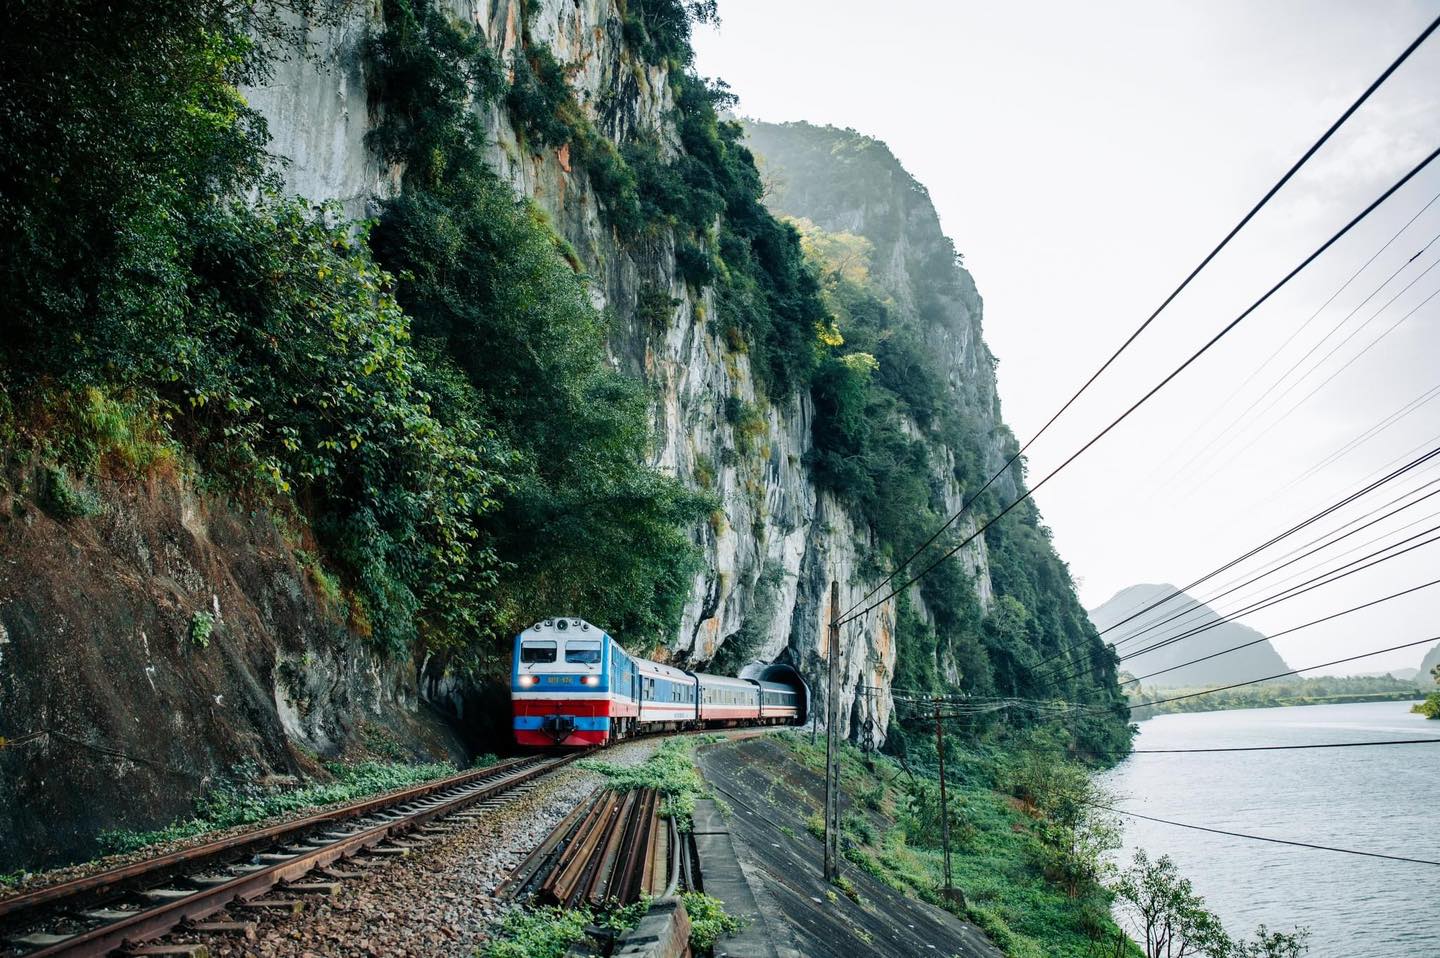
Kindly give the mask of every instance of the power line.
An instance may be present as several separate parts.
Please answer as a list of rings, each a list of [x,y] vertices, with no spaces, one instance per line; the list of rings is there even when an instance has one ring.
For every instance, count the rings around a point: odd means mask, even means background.
[[[1243,833],[1163,819],[1092,802],[1086,802],[1088,805],[1118,814],[1163,824],[1232,837],[1309,849],[1334,852],[1411,863],[1440,866],[1440,861],[1434,861],[1360,850],[1344,848]]]
[[[1344,458],[1362,445],[1407,417],[1440,397],[1440,385],[1436,385],[1401,407],[1387,417],[1355,437],[1278,490],[1271,499],[1286,492],[1325,467]]]
[[[1387,483],[1413,470],[1440,455],[1440,444],[1425,453],[1382,477],[1363,486],[1355,492],[1344,497],[1241,555],[1184,586],[1174,589],[1171,593],[1129,616],[1098,631],[1102,635],[1168,602],[1172,599],[1187,592],[1192,588],[1224,572],[1304,528],[1313,524],[1341,509]]]
[[[1179,633],[1170,633],[1137,650],[1127,650],[1121,658],[1132,658],[1168,646],[1184,639],[1243,617],[1252,612],[1261,610],[1334,582],[1439,540],[1440,536],[1421,542],[1388,556],[1376,559],[1383,554],[1431,533],[1440,532],[1440,525],[1435,525],[1328,570],[1295,585],[1288,586],[1264,598],[1243,600],[1249,603],[1222,614],[1210,610],[1215,617],[1208,621],[1182,627]],[[1143,630],[1130,638],[1145,634]]]
[[[1256,603],[1251,606],[1233,613],[1229,616],[1196,627],[1190,631],[1128,654],[1127,657],[1132,658],[1155,651],[1232,621],[1242,615],[1272,607],[1282,602],[1390,560],[1427,545],[1440,541],[1440,536],[1435,536],[1391,555],[1346,571],[1325,581],[1310,580],[1303,589]],[[1069,681],[1093,671],[1093,667],[1061,677],[1058,681]],[[1424,535],[1440,530],[1439,525],[1417,535]],[[1377,552],[1355,561],[1372,558]],[[1388,551],[1393,545],[1378,552]],[[1322,579],[1331,572],[1316,578]]]
[[[1191,466],[1207,457],[1213,462],[1218,456],[1211,451],[1218,445],[1222,450],[1249,428],[1248,424],[1237,430],[1248,417],[1253,421],[1264,416],[1370,323],[1379,317],[1392,304],[1433,268],[1434,264],[1419,275],[1347,335],[1319,360],[1267,402],[1267,398],[1352,318],[1440,238],[1438,233],[1419,251],[1398,267],[1292,364],[1210,440],[1181,465],[1177,472],[1182,475],[1187,474]],[[1191,474],[1186,486],[1194,488],[1202,487],[1213,471],[1199,481]]]
[[[1432,636],[1427,638],[1383,649],[1376,650],[1307,667],[1291,670],[1260,678],[1158,700],[1133,702],[1129,707],[1133,710],[1180,701],[1265,682],[1318,669],[1346,663],[1391,652],[1440,641],[1440,636]]]
[[[1306,151],[1146,319],[1033,436],[1009,458],[968,501],[962,501],[961,508],[883,580],[847,610],[842,618],[848,618],[855,609],[888,584],[911,562],[933,543],[1002,475],[1013,466],[1033,443],[1038,440],[1150,325],[1169,305],[1289,181],[1295,174],[1412,54],[1419,48],[1440,25],[1440,17],[1436,17],[1421,33],[1361,94]]]
[[[1236,584],[1222,592],[1218,593],[1207,598],[1203,602],[1192,598],[1192,608],[1182,610],[1166,619],[1144,625],[1113,643],[1113,647],[1118,651],[1120,646],[1157,629],[1178,618],[1183,618],[1194,614],[1198,611],[1207,610],[1214,614],[1214,609],[1208,609],[1209,605],[1217,600],[1271,575],[1291,565],[1317,553],[1329,548],[1362,531],[1386,520],[1428,499],[1440,494],[1440,488],[1427,494],[1344,533],[1321,543],[1306,551],[1287,559],[1285,561]],[[1380,535],[1353,549],[1343,552],[1324,560],[1281,581],[1290,581],[1298,575],[1302,575],[1326,563],[1383,539],[1410,526],[1434,517],[1440,513],[1433,513],[1427,516],[1387,533]],[[1241,601],[1248,601],[1256,592],[1252,592]],[[1439,478],[1425,485],[1440,483]],[[1224,617],[1232,617],[1238,613],[1229,613]],[[1343,564],[1332,571],[1337,571],[1344,568]],[[1402,540],[1394,545],[1397,545],[1409,540]],[[1128,652],[1124,655],[1138,654]],[[1413,492],[1404,494],[1410,496]],[[1313,539],[1311,544],[1318,541]],[[1380,554],[1376,552],[1371,555]]]
[[[1392,532],[1375,537],[1344,551],[1329,559],[1323,560],[1326,562],[1346,556],[1370,546],[1392,534],[1440,517],[1440,511],[1436,511],[1401,526]],[[1319,563],[1280,579],[1278,584],[1290,583],[1299,577],[1308,574],[1324,563]],[[1188,623],[1178,624],[1174,631],[1167,631],[1161,638],[1174,637],[1179,632],[1199,624],[1205,620],[1197,619]],[[1184,616],[1189,617],[1198,612],[1215,615],[1215,610],[1204,604],[1185,612]],[[1246,594],[1239,601],[1248,602],[1260,594],[1264,589],[1256,589]],[[1121,659],[1125,658],[1128,653],[1121,653]],[[1440,494],[1439,490],[1434,494]]]
[[[1123,681],[1120,685],[1133,683],[1138,684],[1144,680],[1245,648],[1286,635],[1359,611],[1432,587],[1440,583],[1440,579],[1435,579],[1417,586],[1356,606],[1334,613],[1268,636],[1262,635],[1257,639],[1183,663]]]
[[[1387,240],[1372,256],[1353,273],[1263,361],[1253,369],[1243,382],[1232,391],[1216,411],[1217,415],[1226,408],[1316,319],[1361,275],[1388,249],[1433,205],[1440,200],[1440,193],[1437,193]],[[1205,444],[1200,451],[1177,470],[1170,471],[1172,478],[1179,477],[1190,463],[1195,461],[1224,437],[1229,430],[1222,429]],[[1328,333],[1269,387],[1256,398],[1257,402],[1287,376],[1297,366],[1345,322],[1344,320]],[[1169,458],[1173,458],[1184,447],[1183,443]],[[1150,474],[1152,479],[1160,473],[1158,468]]]
[[[1252,557],[1306,527],[1341,509],[1383,485],[1413,470],[1440,455],[1440,446],[1436,446],[1429,451],[1335,502],[1266,541],[1183,586],[1099,631],[1100,636],[1155,609],[1188,592],[1188,591]],[[1069,648],[1062,648],[1035,665],[1036,670],[1073,650]]]
[[[1400,526],[1394,530],[1369,539],[1320,562],[1293,573],[1279,580],[1276,584],[1288,586],[1302,576],[1307,575],[1326,563],[1355,553],[1385,539],[1389,536],[1440,517],[1440,509]],[[1202,618],[1183,623],[1179,623],[1158,637],[1163,638],[1174,637],[1180,631],[1191,628],[1207,620]],[[1219,615],[1213,608],[1203,604],[1184,613],[1185,618],[1201,613],[1208,615]],[[1263,592],[1269,586],[1249,591],[1237,601],[1243,603],[1250,602]],[[1120,653],[1122,659],[1130,653]],[[1226,613],[1227,618],[1233,613]],[[1440,494],[1438,489],[1435,494]]]
[[[1197,484],[1202,486],[1252,447],[1303,406],[1321,390],[1365,355],[1375,346],[1427,304],[1440,293],[1439,287],[1405,313],[1294,404],[1237,450],[1217,467],[1209,471]],[[1440,265],[1439,257],[1423,273],[1388,301],[1371,319],[1377,318],[1395,301],[1431,270]]]
[[[1307,257],[1283,278],[1138,400],[1030,489],[1010,503],[1006,508],[897,589],[893,590],[882,599],[842,618],[841,624],[875,609],[916,582],[981,534],[1040,489],[1051,479],[1111,431],[1208,351],[1311,263],[1318,258],[1386,200],[1440,156],[1440,148],[1428,155]]]
[[[1435,478],[1401,494],[1367,512],[1343,522],[1339,526],[1292,549],[1288,552],[1267,561],[1252,571],[1229,579],[1219,587],[1227,590],[1232,586],[1242,587],[1263,577],[1260,573],[1268,573],[1278,571],[1291,563],[1286,561],[1292,558],[1303,559],[1298,553],[1320,543],[1328,537],[1333,536],[1358,522],[1370,519],[1385,509],[1406,498],[1440,483],[1440,478]],[[1136,613],[1136,616],[1130,616],[1101,631],[1102,635],[1115,627],[1143,614],[1152,608],[1163,604],[1171,598],[1175,598],[1177,593],[1173,593],[1151,607],[1141,608],[1150,600],[1142,599],[1127,608],[1125,613]],[[1189,608],[1186,615],[1202,610],[1205,605],[1228,594],[1228,592],[1219,592],[1206,597],[1203,601],[1187,595]],[[1331,558],[1343,556],[1378,541],[1381,536],[1342,552]],[[1117,648],[1143,628],[1137,625],[1135,630],[1116,640],[1113,644]],[[1388,518],[1428,497],[1422,497],[1381,517],[1381,520]],[[1335,544],[1347,537],[1351,533],[1347,533],[1322,544],[1322,548]],[[1297,575],[1304,574],[1312,566],[1281,581],[1289,581]],[[1432,515],[1400,527],[1402,529],[1434,516]],[[1357,532],[1375,523],[1367,523],[1350,531]],[[1436,435],[1434,442],[1440,443],[1440,435]],[[1413,454],[1415,449],[1407,451],[1406,456]],[[1045,659],[1046,663],[1059,655]],[[1372,473],[1368,479],[1379,473]],[[1406,457],[1402,457],[1397,462]]]
[[[1134,749],[1128,754],[1166,754],[1238,752],[1358,747],[1423,744],[1440,744],[1440,735],[1427,738],[1331,743],[1277,745],[1234,747],[1191,748],[1169,749]]]

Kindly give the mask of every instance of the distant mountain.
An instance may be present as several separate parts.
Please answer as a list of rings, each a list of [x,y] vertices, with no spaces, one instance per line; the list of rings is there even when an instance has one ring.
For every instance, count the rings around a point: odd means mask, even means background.
[[[1428,691],[1434,688],[1434,679],[1431,672],[1440,662],[1440,643],[1427,652],[1415,677],[1416,683]]]
[[[1419,674],[1418,668],[1401,668],[1387,670],[1352,673],[1356,677],[1383,677],[1388,676],[1401,681],[1415,680]]]
[[[1216,620],[1219,616],[1214,610],[1183,593],[1109,631],[1105,630],[1175,592],[1175,587],[1168,584],[1141,584],[1124,589],[1098,608],[1089,611],[1089,616],[1108,644],[1120,644],[1121,669],[1139,677],[1161,671],[1214,653],[1255,642],[1242,649],[1182,667],[1143,681],[1143,686],[1202,686],[1238,682],[1281,673],[1290,668],[1262,633],[1238,623],[1224,623],[1151,652],[1139,652],[1146,647]]]

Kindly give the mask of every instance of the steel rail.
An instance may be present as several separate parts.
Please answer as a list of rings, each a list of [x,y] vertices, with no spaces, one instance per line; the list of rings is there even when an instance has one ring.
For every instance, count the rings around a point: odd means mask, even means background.
[[[590,753],[586,750],[551,758],[519,760],[310,817],[299,822],[264,830],[265,840],[253,833],[172,854],[136,866],[151,865],[149,871],[129,866],[63,885],[72,895],[106,886],[105,875],[123,874],[112,882],[158,871],[155,862],[164,861],[168,864],[204,862],[201,849],[227,852],[302,831],[337,819],[361,817],[360,807],[375,812],[397,810],[395,817],[346,832],[332,831],[322,838],[324,845],[299,849],[283,861],[255,866],[254,870],[210,887],[200,887],[181,898],[159,904],[23,954],[25,958],[49,958],[102,955],[168,933],[184,923],[204,918],[237,901],[251,900],[280,885],[412,831],[419,826],[538,779]],[[52,893],[45,899],[48,904],[63,898]],[[400,810],[420,800],[420,807]]]
[[[365,815],[380,809],[426,797],[437,792],[492,777],[533,759],[521,758],[377,796],[257,830],[213,841],[35,889],[31,891],[0,899],[0,919],[89,891],[109,889],[131,880],[155,877],[177,866],[198,864],[219,857],[244,851],[251,846],[268,845],[325,824]]]

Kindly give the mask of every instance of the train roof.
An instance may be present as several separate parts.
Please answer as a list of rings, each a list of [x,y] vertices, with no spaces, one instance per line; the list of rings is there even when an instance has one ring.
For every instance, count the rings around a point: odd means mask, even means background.
[[[655,662],[651,660],[635,657],[634,661],[638,672],[642,675],[667,678],[672,680],[690,682],[691,678],[690,674],[681,669]]]
[[[537,622],[518,636],[522,639],[531,638],[557,639],[570,638],[600,638],[606,635],[604,630],[582,619],[574,617],[558,617]]]
[[[743,687],[753,691],[758,683],[749,680],[705,673],[693,673],[700,679],[703,684],[717,686]]]

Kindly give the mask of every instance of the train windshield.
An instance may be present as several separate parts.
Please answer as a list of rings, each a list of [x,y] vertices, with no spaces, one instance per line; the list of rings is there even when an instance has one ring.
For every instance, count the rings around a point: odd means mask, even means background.
[[[522,641],[520,659],[523,664],[532,664],[555,663],[557,655],[557,644],[552,641]]]
[[[566,644],[565,659],[566,663],[575,664],[599,664],[602,660],[599,641],[581,642],[571,641]]]

